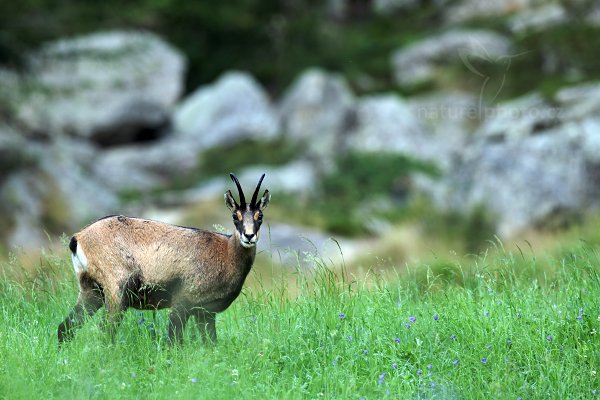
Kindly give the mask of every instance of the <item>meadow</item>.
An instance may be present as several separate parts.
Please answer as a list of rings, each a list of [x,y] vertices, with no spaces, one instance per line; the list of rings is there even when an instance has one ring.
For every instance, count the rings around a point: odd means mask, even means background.
[[[452,260],[401,265],[386,274],[371,268],[361,273],[350,272],[343,262],[331,263],[315,256],[309,260],[312,268],[288,267],[288,272],[261,267],[252,272],[240,298],[217,319],[218,345],[205,348],[193,324],[188,324],[183,344],[171,347],[166,341],[167,313],[129,311],[113,344],[98,327],[105,314],[102,310],[79,331],[74,340],[58,350],[55,330],[76,299],[77,288],[67,251],[44,251],[34,267],[25,269],[15,255],[2,264],[0,280],[0,398],[13,399],[46,398],[83,399],[143,398],[152,399],[479,399],[584,399],[600,397],[600,336],[600,247],[581,241],[537,255],[533,249],[509,251],[496,244],[491,251]]]

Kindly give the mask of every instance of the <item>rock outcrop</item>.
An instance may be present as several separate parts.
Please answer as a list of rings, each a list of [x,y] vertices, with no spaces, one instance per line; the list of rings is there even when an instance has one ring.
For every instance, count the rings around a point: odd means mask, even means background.
[[[493,31],[479,30],[469,30],[455,29],[443,33],[437,36],[429,37],[398,50],[392,55],[392,65],[394,76],[398,85],[408,87],[424,84],[434,79],[438,66],[459,62],[464,64],[465,69],[472,68],[470,59],[477,58],[493,63],[500,62],[502,58],[511,55],[512,44],[509,39]]]
[[[168,124],[171,109],[182,93],[185,61],[181,53],[155,35],[145,32],[123,32],[115,31],[96,33],[50,43],[28,57],[25,73],[18,84],[18,89],[11,92],[8,101],[14,110],[17,120],[30,135],[49,137],[58,133],[81,137],[103,146],[109,146],[159,137]]]
[[[291,140],[306,146],[308,155],[326,168],[337,151],[341,136],[348,127],[355,99],[344,77],[317,69],[310,69],[302,74],[285,94],[279,106],[279,111],[282,134]]]
[[[274,110],[266,93],[253,77],[246,73],[238,72],[230,72],[223,75],[213,84],[201,87],[184,100],[176,109],[174,114],[175,130],[184,136],[193,140],[198,148],[203,148],[234,143],[244,139],[265,140],[273,139],[278,134],[278,122]]]
[[[277,157],[242,162],[236,171],[241,181],[253,181],[262,173],[267,173],[271,191],[296,196],[310,196],[320,189],[319,180],[334,170],[336,157],[347,152],[396,153],[437,166],[439,177],[413,175],[402,198],[407,199],[411,190],[430,198],[439,210],[468,214],[483,208],[494,217],[499,235],[508,237],[532,227],[555,225],[600,208],[600,84],[590,83],[566,86],[554,94],[531,92],[519,98],[496,103],[497,95],[487,102],[482,89],[477,94],[464,87],[431,87],[426,93],[402,96],[396,93],[355,96],[344,76],[314,68],[303,72],[280,99],[273,99],[249,73],[231,71],[180,100],[186,61],[179,52],[154,34],[139,32],[104,32],[53,42],[28,56],[24,75],[0,68],[0,211],[7,217],[0,221],[0,237],[13,244],[36,247],[45,241],[44,229],[68,231],[107,214],[124,212],[133,204],[137,213],[149,199],[166,207],[179,207],[220,197],[229,184],[223,178],[211,179],[201,171],[202,159],[221,149],[261,142],[284,143],[295,151],[286,165]],[[476,58],[492,64],[510,60],[513,44],[509,38],[489,30],[450,29],[398,50],[393,56],[393,73],[401,90],[435,81],[437,72],[457,63],[476,79],[481,78],[470,62]],[[563,20],[557,5],[524,24],[518,19],[531,10],[525,1],[507,19],[514,32],[538,31]],[[376,7],[405,8],[413,7],[418,1],[377,1]],[[465,0],[452,5],[455,12],[472,1]],[[506,10],[493,6],[488,12],[505,14]],[[282,243],[288,243],[287,232],[280,231]],[[325,241],[326,233],[311,236]],[[178,185],[184,180],[188,185],[183,191]]]
[[[540,96],[531,95],[498,106],[498,113],[485,122],[465,148],[455,154],[441,179],[433,180],[421,176],[417,186],[431,197],[440,209],[469,213],[481,206],[492,214],[497,222],[498,232],[502,237],[509,237],[531,228],[564,224],[588,211],[597,209],[600,205],[600,120],[594,113],[600,103],[588,99],[578,101],[574,94],[583,91],[587,93],[595,92],[597,88],[587,86],[578,88],[565,89],[557,94],[557,99],[564,107],[556,107],[544,101]]]

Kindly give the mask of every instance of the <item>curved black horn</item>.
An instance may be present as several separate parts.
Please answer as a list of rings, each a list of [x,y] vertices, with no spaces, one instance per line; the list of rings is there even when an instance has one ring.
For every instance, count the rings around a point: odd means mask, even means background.
[[[240,184],[238,180],[233,173],[230,173],[230,176],[232,180],[233,180],[237,187],[240,200],[240,207],[245,208],[246,206],[246,202],[244,194]]]
[[[251,205],[253,206],[257,205],[256,204],[257,199],[261,184],[265,176],[265,174],[264,173],[261,177],[255,190],[251,201]]]

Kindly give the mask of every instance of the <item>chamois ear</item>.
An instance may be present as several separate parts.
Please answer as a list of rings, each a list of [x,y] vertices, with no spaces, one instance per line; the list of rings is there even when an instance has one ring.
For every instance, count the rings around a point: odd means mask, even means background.
[[[271,196],[269,191],[267,190],[266,189],[263,195],[259,201],[257,205],[258,205],[259,210],[262,210],[261,211],[265,209],[269,203]]]
[[[224,194],[225,203],[228,208],[233,212],[240,208],[239,207],[234,198],[230,190],[226,190],[228,191]]]

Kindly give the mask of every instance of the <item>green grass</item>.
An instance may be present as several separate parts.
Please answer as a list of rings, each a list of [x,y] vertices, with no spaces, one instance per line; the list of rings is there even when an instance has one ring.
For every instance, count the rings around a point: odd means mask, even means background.
[[[113,345],[98,328],[103,312],[91,319],[71,342],[58,351],[55,329],[74,302],[78,291],[65,256],[45,253],[40,259],[40,266],[26,273],[15,257],[3,264],[0,290],[0,398],[171,398],[377,399],[382,398],[501,399],[594,398],[593,390],[600,389],[596,372],[600,367],[600,287],[598,250],[582,243],[537,257],[532,251],[511,253],[497,248],[498,255],[478,256],[459,263],[418,264],[392,274],[368,273],[366,277],[353,277],[343,267],[327,266],[316,257],[314,271],[296,271],[293,282],[278,278],[262,278],[254,271],[242,295],[217,321],[219,344],[213,349],[202,346],[193,327],[188,327],[183,345],[169,348],[164,341],[167,313],[129,311]],[[271,287],[260,283],[267,279],[275,279]]]

